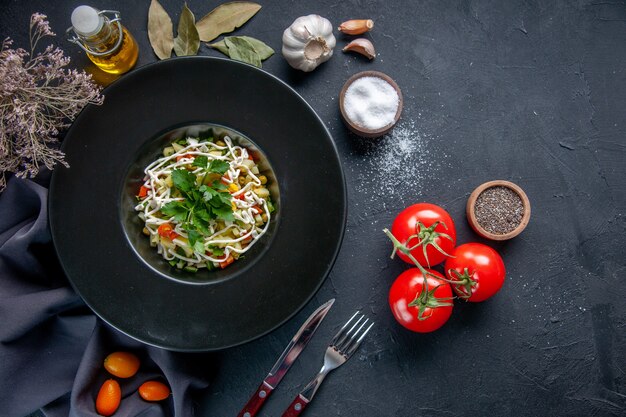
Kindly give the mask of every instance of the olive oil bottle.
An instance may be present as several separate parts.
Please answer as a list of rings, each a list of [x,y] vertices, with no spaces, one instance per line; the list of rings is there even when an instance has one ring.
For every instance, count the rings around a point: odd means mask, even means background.
[[[130,70],[136,63],[138,56],[138,47],[136,41],[130,33],[121,23],[120,12],[108,10],[100,11],[90,6],[82,5],[73,10],[71,17],[72,26],[67,31],[68,35],[75,34],[69,40],[82,48],[93,63],[105,72],[113,74],[122,74]],[[112,14],[113,18],[109,19],[106,14]]]

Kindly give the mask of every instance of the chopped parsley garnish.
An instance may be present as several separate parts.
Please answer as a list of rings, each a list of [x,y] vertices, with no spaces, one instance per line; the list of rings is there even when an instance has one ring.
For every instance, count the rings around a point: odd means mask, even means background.
[[[201,240],[203,236],[210,235],[209,224],[211,219],[217,219],[227,221],[234,221],[232,206],[232,197],[225,185],[216,180],[208,184],[196,185],[197,176],[185,169],[175,169],[171,175],[174,186],[185,200],[169,202],[160,209],[165,216],[173,217],[187,231],[190,244],[196,252],[203,253],[205,249]],[[207,156],[197,156],[191,165],[205,169],[207,174],[213,173],[222,175],[227,172],[230,166],[228,162],[220,160],[212,160],[209,165]]]

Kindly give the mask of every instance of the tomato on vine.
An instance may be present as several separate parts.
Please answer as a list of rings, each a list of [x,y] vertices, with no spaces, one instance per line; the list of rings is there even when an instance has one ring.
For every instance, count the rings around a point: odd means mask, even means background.
[[[478,302],[486,300],[496,294],[503,285],[506,273],[503,260],[495,250],[488,246],[478,243],[467,243],[457,247],[453,253],[454,257],[448,258],[445,264],[445,273],[455,293],[461,298],[471,302]]]
[[[389,294],[389,303],[392,313],[397,321],[406,328],[414,332],[425,333],[435,331],[446,323],[451,315],[453,307],[452,301],[453,297],[450,285],[446,282],[441,280],[443,276],[434,270],[411,268],[399,275],[392,285]]]
[[[393,254],[397,252],[399,257],[407,263],[414,263],[408,253],[421,265],[430,267],[439,264],[449,257],[456,244],[456,232],[454,223],[448,212],[441,207],[430,203],[418,203],[408,207],[398,214],[392,225],[391,232],[396,239],[403,245],[408,252],[401,250],[396,246]]]

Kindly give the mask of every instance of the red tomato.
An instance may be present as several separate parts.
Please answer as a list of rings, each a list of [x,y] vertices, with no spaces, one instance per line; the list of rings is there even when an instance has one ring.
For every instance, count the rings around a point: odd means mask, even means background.
[[[179,155],[176,157],[176,161],[178,162],[184,158],[187,159],[195,159],[195,155],[191,154],[187,154],[183,155]]]
[[[228,255],[228,257],[223,261],[219,263],[221,269],[223,269],[225,268],[234,262],[234,258],[232,255]]]
[[[452,291],[449,284],[429,275],[426,282],[427,289],[424,293],[424,276],[418,268],[411,268],[400,274],[392,285],[389,294],[389,303],[395,319],[404,327],[414,332],[425,333],[434,331],[441,327],[450,318],[452,311]],[[436,277],[443,278],[437,271],[425,269]]]
[[[483,301],[491,297],[498,292],[504,283],[505,275],[505,267],[502,259],[498,253],[490,247],[479,243],[467,243],[457,247],[454,252],[454,258],[448,258],[445,264],[446,275],[450,281],[456,281],[460,284],[451,284],[458,296],[470,302],[478,302]]]
[[[408,248],[411,254],[421,265],[430,267],[443,262],[454,249],[456,242],[456,232],[454,223],[447,211],[437,205],[426,203],[418,203],[403,210],[395,219],[392,226],[391,232],[399,242]],[[399,250],[398,254],[401,259],[408,263],[414,263],[406,254]]]
[[[169,223],[163,223],[158,227],[157,231],[160,236],[172,240],[179,236],[173,229],[172,225]]]
[[[143,185],[142,185],[139,191],[138,196],[138,197],[143,198],[144,198],[147,196],[148,192],[149,189]]]

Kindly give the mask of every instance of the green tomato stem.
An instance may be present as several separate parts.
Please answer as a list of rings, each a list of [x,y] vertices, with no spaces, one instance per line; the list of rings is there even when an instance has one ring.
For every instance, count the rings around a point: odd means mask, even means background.
[[[401,243],[397,239],[386,227],[383,231],[393,243],[394,247],[391,258],[399,251],[407,256],[415,265],[419,269],[423,276],[422,284],[422,288],[419,294],[416,294],[415,299],[408,304],[409,307],[418,307],[418,320],[422,321],[427,319],[424,315],[425,310],[440,307],[451,306],[454,304],[452,303],[441,302],[444,301],[452,300],[456,297],[437,298],[433,293],[439,288],[440,284],[428,292],[428,277],[430,276],[437,280],[441,280],[441,278],[425,269],[416,259],[411,253],[411,250]]]

